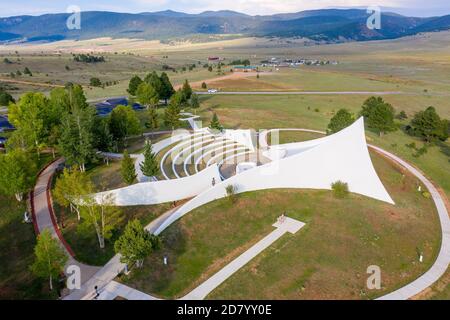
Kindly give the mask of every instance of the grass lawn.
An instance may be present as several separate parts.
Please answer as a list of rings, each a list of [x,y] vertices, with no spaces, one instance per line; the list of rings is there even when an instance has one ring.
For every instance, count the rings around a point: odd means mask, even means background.
[[[127,221],[134,219],[139,219],[144,226],[166,211],[170,209],[170,204],[164,204],[152,206],[147,206],[125,207],[120,208],[125,216],[125,220],[118,227],[114,232],[112,238],[106,241],[106,245],[105,249],[100,249],[98,243],[95,231],[92,227],[87,230],[83,228],[78,228],[79,224],[77,220],[76,213],[71,213],[69,209],[60,207],[55,202],[54,206],[55,212],[58,218],[58,222],[62,231],[64,237],[75,253],[77,260],[90,265],[99,266],[103,266],[115,255],[114,248],[114,243],[123,231]],[[64,228],[62,228],[61,222],[64,222]]]
[[[88,169],[87,173],[90,177],[96,188],[96,191],[101,192],[101,191],[115,189],[125,187],[127,186],[123,179],[121,175],[121,160],[113,160],[109,161],[109,165],[105,164],[100,164]]]
[[[450,272],[448,269],[445,275],[437,284],[433,286],[433,292],[432,299],[437,300],[450,300]]]
[[[278,133],[269,133],[267,137],[267,140],[270,146],[271,145],[283,144],[307,141],[323,137],[323,135],[317,133],[297,131],[281,131]]]
[[[56,291],[50,292],[48,286],[48,281],[37,278],[30,272],[29,268],[34,260],[34,249],[36,242],[36,238],[32,224],[27,224],[23,223],[23,214],[27,210],[25,201],[21,203],[17,202],[14,197],[8,197],[0,195],[0,295],[0,299],[52,299],[56,298]],[[38,163],[38,168],[43,166],[51,160],[49,155],[42,155]]]
[[[409,176],[402,180],[403,172],[393,164],[375,154],[371,154],[378,172],[397,204],[393,206],[352,194],[348,200],[337,200],[327,191],[293,190],[278,190],[247,193],[240,196],[237,205],[233,206],[225,199],[208,204],[188,214],[163,233],[164,248],[147,259],[143,270],[134,270],[129,278],[122,277],[122,281],[140,290],[167,298],[182,297],[274,229],[271,226],[279,215],[285,211],[292,217],[307,223],[306,227],[296,235],[286,235],[241,270],[210,295],[210,299],[300,299],[333,298],[362,299],[373,298],[409,282],[428,269],[435,259],[440,243],[438,219],[432,201],[415,192],[416,180]],[[369,293],[365,288],[366,267],[377,263],[382,269],[383,290]],[[424,253],[425,260],[423,264],[418,263],[418,249]],[[169,266],[164,266],[161,259],[166,254],[169,258]]]
[[[450,300],[450,269],[447,269],[447,271],[444,276],[429,288],[428,288],[418,295],[419,296],[414,297],[414,299],[421,300],[427,299],[428,300]]]

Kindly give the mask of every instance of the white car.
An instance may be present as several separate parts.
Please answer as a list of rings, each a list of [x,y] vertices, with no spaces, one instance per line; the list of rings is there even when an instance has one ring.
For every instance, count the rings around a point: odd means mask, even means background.
[[[216,89],[210,89],[209,88],[208,93],[216,93],[219,91]]]

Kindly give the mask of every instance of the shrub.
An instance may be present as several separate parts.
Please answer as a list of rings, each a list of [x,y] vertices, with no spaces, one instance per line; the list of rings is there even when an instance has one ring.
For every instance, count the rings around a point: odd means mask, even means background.
[[[345,198],[348,196],[349,192],[348,184],[341,181],[337,181],[337,182],[332,183],[331,187],[332,187],[333,194],[336,198],[341,199]]]
[[[422,193],[422,194],[424,198],[429,199],[431,198],[431,194],[430,193],[425,191],[425,192]]]
[[[102,84],[99,78],[94,77],[90,79],[90,86],[99,87],[102,85]]]
[[[421,147],[423,148],[417,149],[415,154],[412,155],[417,158],[418,158],[427,153],[428,152],[428,148],[425,146]]]
[[[397,114],[396,118],[400,120],[404,120],[408,119],[408,116],[405,111],[402,111],[398,114]]]
[[[236,203],[237,199],[237,191],[235,187],[236,186],[230,185],[229,184],[226,188],[226,190],[227,196],[229,200],[232,204]]]

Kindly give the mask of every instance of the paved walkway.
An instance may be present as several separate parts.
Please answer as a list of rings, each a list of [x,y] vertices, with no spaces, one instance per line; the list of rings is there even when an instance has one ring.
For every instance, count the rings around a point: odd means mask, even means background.
[[[115,281],[111,281],[103,290],[99,295],[98,300],[114,300],[117,298],[123,298],[127,300],[131,300],[135,301],[140,300],[161,300],[159,299],[134,289],[122,284]]]
[[[84,283],[90,279],[100,268],[86,265],[79,262],[75,259],[75,255],[69,245],[65,241],[57,224],[51,201],[50,190],[50,186],[53,175],[57,168],[64,160],[59,159],[42,170],[38,177],[37,182],[31,196],[33,221],[36,233],[38,234],[47,229],[51,232],[52,236],[57,239],[69,258],[66,267],[70,265],[76,265],[80,267],[81,273],[81,282]]]
[[[110,282],[114,280],[117,276],[125,270],[125,264],[120,262],[120,256],[121,255],[117,254],[103,267],[99,270],[86,282],[82,285],[81,289],[73,292],[69,295],[64,298],[64,300],[92,300],[95,296],[95,288],[97,285],[98,291],[102,292],[104,288],[106,288]],[[146,230],[152,233],[167,219],[169,218],[171,214],[175,212],[177,208],[168,211],[154,220],[147,226],[146,225]]]
[[[296,234],[305,224],[299,221],[286,217],[284,222],[278,222],[273,225],[276,229],[238,257],[191,292],[181,299],[184,300],[202,300],[206,298],[206,296],[230,277],[264,250],[274,243],[277,240],[286,233]]]

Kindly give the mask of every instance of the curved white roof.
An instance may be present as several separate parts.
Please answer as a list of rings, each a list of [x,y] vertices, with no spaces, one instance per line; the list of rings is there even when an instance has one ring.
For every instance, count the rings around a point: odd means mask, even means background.
[[[287,158],[271,162],[265,165],[249,170],[230,178],[199,195],[178,209],[178,211],[165,221],[155,233],[159,234],[176,220],[194,209],[217,199],[226,197],[226,186],[231,185],[235,186],[237,193],[270,189],[294,188],[301,189],[323,189],[330,190],[333,182],[340,181],[347,183],[351,192],[359,194],[392,204],[394,203],[378,176],[372,164],[365,137],[364,120],[361,118],[352,125],[336,134],[312,141],[303,142],[295,144],[289,144],[289,154]],[[282,145],[275,148],[283,148]]]

